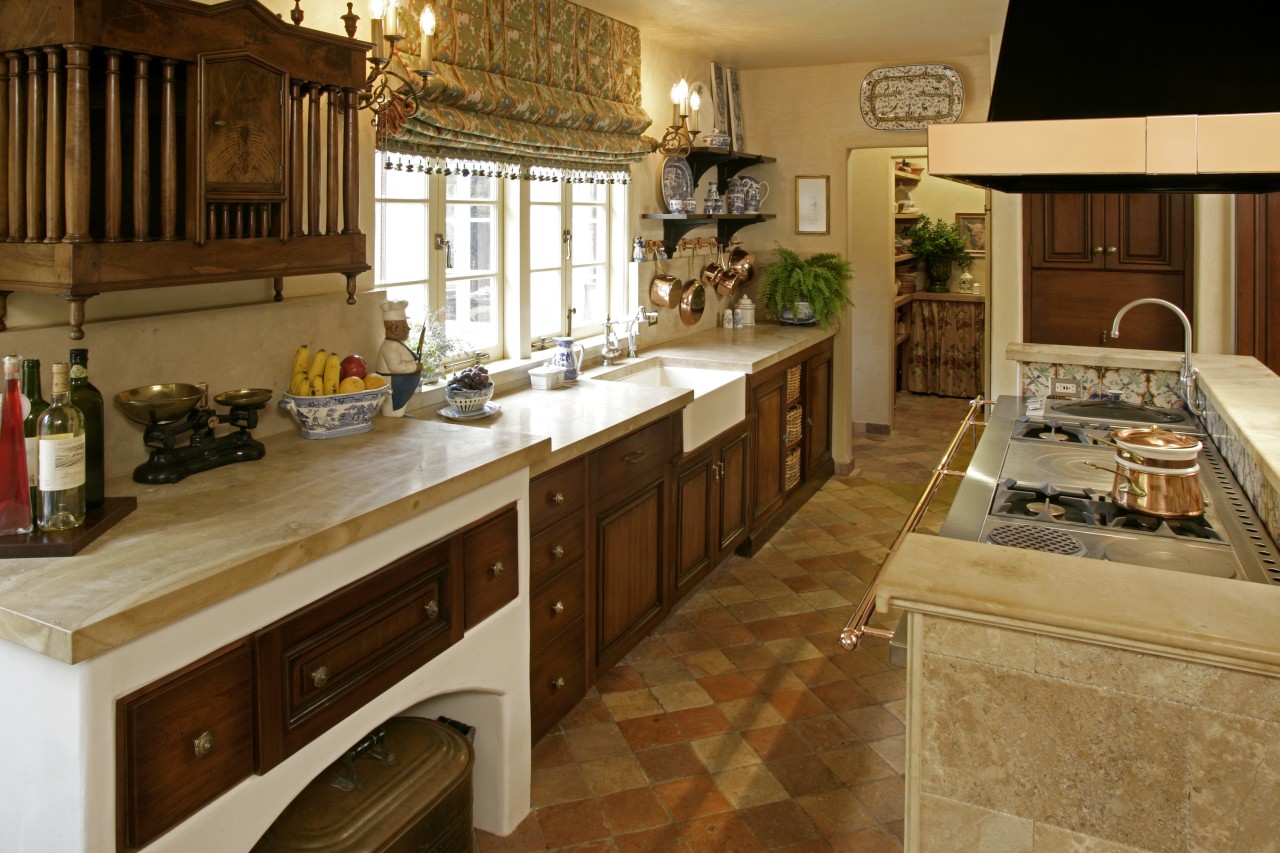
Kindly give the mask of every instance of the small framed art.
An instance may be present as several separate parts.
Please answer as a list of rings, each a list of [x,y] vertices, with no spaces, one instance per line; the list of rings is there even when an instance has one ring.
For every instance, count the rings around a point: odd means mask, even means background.
[[[965,241],[965,249],[972,255],[979,257],[985,257],[987,250],[986,219],[985,213],[957,213],[955,218],[958,232]]]
[[[829,213],[829,176],[802,175],[795,178],[795,209],[796,223],[795,230],[797,234],[830,234]]]

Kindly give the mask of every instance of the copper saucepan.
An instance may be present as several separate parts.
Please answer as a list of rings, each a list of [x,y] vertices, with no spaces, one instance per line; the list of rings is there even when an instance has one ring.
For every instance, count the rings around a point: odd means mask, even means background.
[[[1204,445],[1195,437],[1154,427],[1116,429],[1109,432],[1109,441],[1091,433],[1095,437],[1116,448],[1114,469],[1088,462],[1089,466],[1113,473],[1112,498],[1124,509],[1160,517],[1186,517],[1203,515],[1205,506],[1199,479],[1198,457]]]

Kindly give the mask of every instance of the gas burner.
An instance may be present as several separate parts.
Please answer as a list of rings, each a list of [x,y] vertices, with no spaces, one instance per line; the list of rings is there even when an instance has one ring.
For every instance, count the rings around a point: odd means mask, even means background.
[[[987,537],[988,542],[998,545],[1060,554],[1070,556],[1084,556],[1087,552],[1084,543],[1078,538],[1064,531],[1053,528],[1022,524],[1004,524],[991,530]]]
[[[1159,517],[1126,509],[1118,505],[1108,496],[1100,495],[1087,506],[1086,517],[1089,524],[1119,530],[1146,533],[1169,538],[1221,542],[1224,538],[1206,516],[1186,517]]]

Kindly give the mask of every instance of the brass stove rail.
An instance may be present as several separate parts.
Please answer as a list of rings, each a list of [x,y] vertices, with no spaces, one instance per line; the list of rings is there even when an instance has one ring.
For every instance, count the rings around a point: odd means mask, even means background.
[[[928,482],[921,496],[889,549],[885,559],[875,574],[839,638],[841,646],[847,650],[856,650],[863,636],[867,635],[888,640],[893,640],[895,631],[869,625],[868,622],[875,610],[875,601],[881,574],[908,534],[915,530],[927,509],[944,477],[949,476],[963,476],[966,471],[950,469],[950,464],[967,430],[979,426],[986,426],[985,422],[975,420],[982,407],[992,403],[980,396],[972,401],[965,417],[952,438]]]

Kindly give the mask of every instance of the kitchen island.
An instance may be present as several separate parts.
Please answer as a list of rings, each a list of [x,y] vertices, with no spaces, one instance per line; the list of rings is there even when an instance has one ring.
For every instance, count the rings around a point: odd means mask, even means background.
[[[907,848],[913,850],[986,850],[1029,851],[1075,849],[1173,851],[1276,850],[1280,844],[1268,804],[1280,789],[1280,753],[1273,745],[1280,734],[1280,590],[1277,586],[911,534],[884,568],[876,609],[900,608],[908,613]],[[1273,419],[1280,379],[1249,357],[1198,357],[1208,432],[1273,535],[1280,441]],[[1178,368],[1176,355],[1014,344],[1009,355],[1027,364],[1111,366],[1167,373]]]

